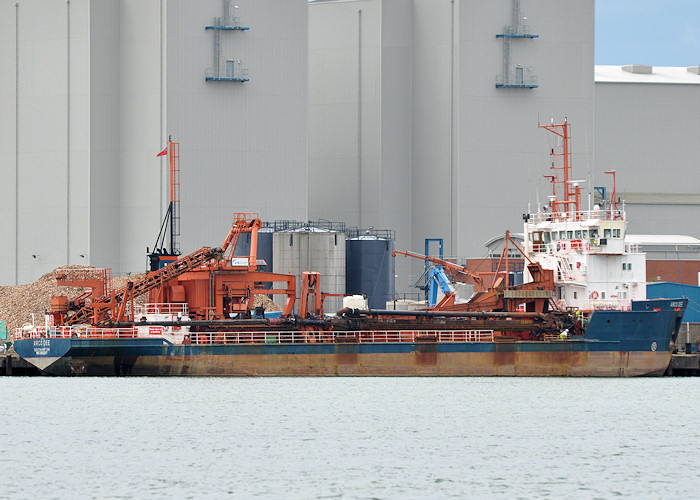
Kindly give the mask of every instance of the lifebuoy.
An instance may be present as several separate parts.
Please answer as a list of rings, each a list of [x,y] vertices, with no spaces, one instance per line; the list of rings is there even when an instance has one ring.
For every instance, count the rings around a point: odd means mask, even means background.
[[[600,296],[599,295],[597,291],[593,291],[592,293],[591,291],[591,298],[595,300],[596,299]]]

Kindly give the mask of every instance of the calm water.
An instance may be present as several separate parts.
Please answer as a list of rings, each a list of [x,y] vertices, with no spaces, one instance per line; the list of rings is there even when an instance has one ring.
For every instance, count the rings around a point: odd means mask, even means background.
[[[2,421],[13,424],[2,429],[2,483],[0,497],[19,498],[251,498],[614,498],[697,498],[699,490],[700,378],[618,379],[370,378],[310,378],[136,379],[3,377],[0,381],[3,396]]]

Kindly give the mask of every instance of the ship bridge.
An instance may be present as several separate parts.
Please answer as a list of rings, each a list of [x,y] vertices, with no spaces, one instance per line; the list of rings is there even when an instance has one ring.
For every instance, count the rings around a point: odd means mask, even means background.
[[[620,254],[625,252],[626,217],[623,210],[593,210],[571,213],[548,213],[540,212],[526,215],[525,229],[527,250],[533,253],[555,253],[584,252],[614,254]]]

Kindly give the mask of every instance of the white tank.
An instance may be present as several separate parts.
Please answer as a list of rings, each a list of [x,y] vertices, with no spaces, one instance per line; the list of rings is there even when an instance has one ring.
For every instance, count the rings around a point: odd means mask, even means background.
[[[345,294],[345,238],[344,233],[311,227],[296,230],[275,232],[273,236],[273,272],[285,274],[292,273],[296,278],[297,297],[300,293],[302,273],[306,271],[319,272],[321,276],[321,292],[337,294]],[[342,297],[328,297],[324,303],[324,310],[328,313],[334,313],[342,307]],[[283,306],[284,296],[277,295],[273,298],[277,304]],[[298,300],[294,310],[298,311]]]

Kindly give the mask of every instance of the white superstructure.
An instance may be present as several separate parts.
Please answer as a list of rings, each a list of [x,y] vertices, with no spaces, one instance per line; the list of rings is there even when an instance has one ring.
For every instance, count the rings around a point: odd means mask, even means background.
[[[548,203],[541,209],[525,216],[524,228],[525,232],[524,251],[529,258],[540,263],[544,269],[554,270],[555,292],[554,299],[560,309],[570,307],[585,311],[600,309],[629,310],[632,300],[646,300],[646,258],[635,243],[626,241],[627,220],[624,205],[617,202],[615,187],[610,201],[603,200],[604,204],[595,206],[593,210],[581,210],[580,202],[581,182],[570,178],[571,167],[568,156],[569,124],[565,123],[542,126],[559,136],[561,142],[552,151],[552,175],[547,176],[554,185]],[[533,281],[527,275],[524,281]]]

